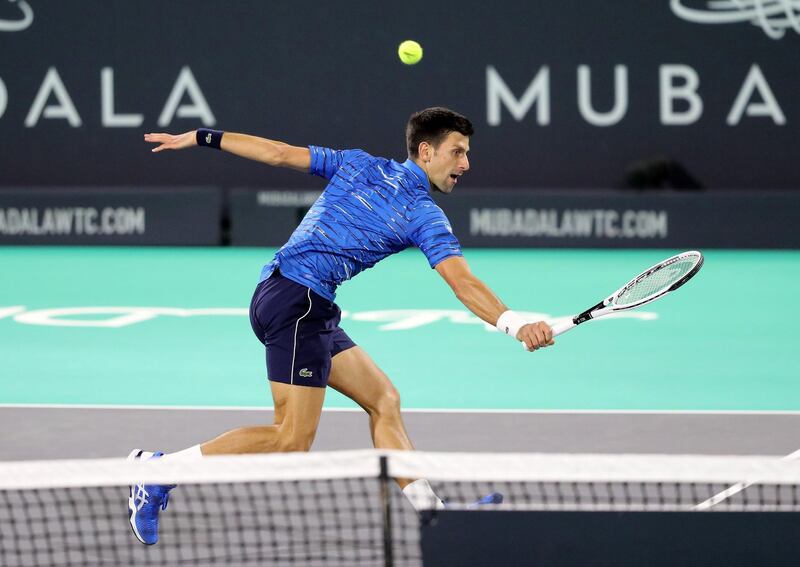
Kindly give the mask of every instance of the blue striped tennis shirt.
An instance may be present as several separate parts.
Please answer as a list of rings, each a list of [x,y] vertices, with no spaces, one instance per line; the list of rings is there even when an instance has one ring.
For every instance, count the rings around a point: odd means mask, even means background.
[[[285,244],[262,270],[260,281],[266,280],[278,267],[285,277],[310,288],[320,295],[332,301],[340,284],[392,254],[416,245],[425,255],[432,268],[448,257],[462,255],[461,248],[444,213],[431,198],[429,182],[423,170],[410,159],[403,163],[373,156],[362,150],[339,150],[310,146],[311,163],[309,172],[329,180],[328,185]]]

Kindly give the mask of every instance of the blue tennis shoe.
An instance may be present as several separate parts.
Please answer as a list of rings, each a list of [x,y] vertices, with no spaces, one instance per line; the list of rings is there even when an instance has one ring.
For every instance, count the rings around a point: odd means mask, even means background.
[[[141,543],[148,545],[156,544],[158,540],[159,512],[166,509],[169,499],[169,492],[177,485],[142,484],[130,485],[128,506],[129,521],[134,534]],[[135,448],[128,457],[129,461],[156,459],[164,455],[160,452],[147,452]]]
[[[492,492],[467,506],[468,509],[476,509],[488,505],[500,504],[503,502],[504,498],[503,494],[498,492]]]
[[[484,506],[489,505],[494,505],[503,503],[504,498],[503,494],[498,492],[492,492],[476,501],[466,505],[465,508],[468,509],[478,509]],[[445,509],[450,508],[449,502],[445,502],[444,505]],[[464,507],[463,505],[460,507]]]

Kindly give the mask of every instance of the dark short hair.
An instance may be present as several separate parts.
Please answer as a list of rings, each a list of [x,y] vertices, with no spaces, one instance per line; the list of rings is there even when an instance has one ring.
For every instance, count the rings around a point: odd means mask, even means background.
[[[409,157],[417,157],[420,143],[427,142],[436,148],[450,132],[458,132],[466,136],[472,136],[474,132],[472,124],[465,116],[444,107],[432,107],[413,113],[406,124],[406,140]]]

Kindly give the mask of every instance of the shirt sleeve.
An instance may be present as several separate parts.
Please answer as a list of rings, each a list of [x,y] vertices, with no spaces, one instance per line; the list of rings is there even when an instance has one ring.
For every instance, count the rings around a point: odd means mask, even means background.
[[[442,261],[450,257],[463,255],[460,244],[454,235],[449,221],[441,208],[431,201],[422,203],[413,213],[414,217],[410,237],[411,242],[421,250],[428,260],[432,269]]]
[[[309,173],[330,180],[342,165],[354,157],[358,150],[335,150],[328,148],[313,146],[309,146],[311,161]]]

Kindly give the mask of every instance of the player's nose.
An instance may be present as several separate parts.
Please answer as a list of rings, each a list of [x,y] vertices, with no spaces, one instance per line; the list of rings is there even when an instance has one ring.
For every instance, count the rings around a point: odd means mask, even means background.
[[[460,165],[462,170],[465,172],[470,168],[469,160],[465,154]]]

